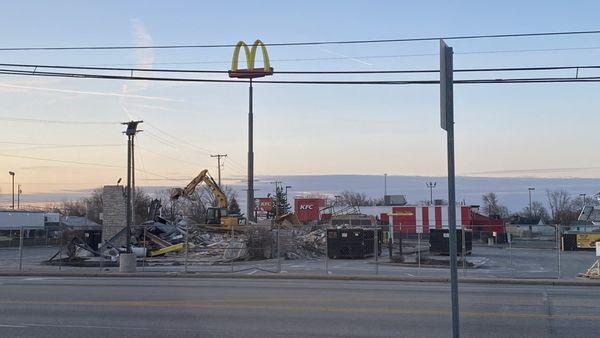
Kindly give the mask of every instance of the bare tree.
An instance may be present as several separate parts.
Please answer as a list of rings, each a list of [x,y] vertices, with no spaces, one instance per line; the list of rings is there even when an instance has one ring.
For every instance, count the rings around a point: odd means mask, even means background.
[[[549,206],[550,206],[551,218],[554,223],[560,225],[567,226],[571,223],[577,219],[577,211],[573,209],[573,204],[568,192],[562,189],[557,190],[546,190],[546,194]]]
[[[354,192],[350,191],[343,191],[339,196],[339,200],[340,204],[344,205],[353,206],[363,206],[368,204],[368,200],[367,197],[365,193]]]
[[[508,218],[509,214],[508,208],[500,203],[499,200],[494,192],[490,192],[482,195],[482,211],[489,216],[495,216],[503,218]]]

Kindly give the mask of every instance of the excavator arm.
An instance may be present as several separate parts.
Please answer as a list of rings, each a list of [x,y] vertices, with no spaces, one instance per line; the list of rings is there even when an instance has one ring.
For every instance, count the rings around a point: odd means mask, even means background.
[[[220,208],[228,208],[228,203],[227,198],[224,192],[220,188],[214,179],[210,175],[206,169],[203,169],[184,189],[176,188],[171,190],[171,199],[176,200],[182,197],[190,198],[194,192],[196,188],[200,183],[204,182],[211,191],[213,195],[217,201],[217,206]]]

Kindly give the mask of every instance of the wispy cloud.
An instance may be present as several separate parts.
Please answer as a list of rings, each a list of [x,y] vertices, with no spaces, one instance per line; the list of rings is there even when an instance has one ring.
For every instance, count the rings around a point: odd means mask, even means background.
[[[132,33],[135,45],[140,47],[153,45],[153,40],[146,27],[140,19],[132,19],[131,22]],[[155,59],[154,50],[152,49],[138,49],[134,51],[136,59],[136,68],[152,68],[152,65]],[[130,87],[129,83],[122,86],[122,94],[126,95],[131,91],[139,91],[147,89],[149,86],[149,81],[141,81],[133,83]],[[125,100],[128,96],[122,96],[120,102],[121,107],[130,120],[134,119],[133,115],[127,107]]]
[[[178,100],[170,98],[152,96],[136,95],[130,94],[105,92],[89,91],[74,90],[66,89],[62,89],[43,87],[30,86],[9,84],[7,83],[0,83],[0,88],[32,90],[44,91],[51,92],[66,93],[88,95],[108,96],[119,97],[123,97],[137,99],[141,99],[162,101],[179,102],[183,102],[182,100]]]
[[[369,66],[373,66],[373,64],[369,63],[358,58],[353,57],[339,53],[333,51],[322,47],[320,47],[318,48],[325,52],[336,56],[343,57],[361,64]]]

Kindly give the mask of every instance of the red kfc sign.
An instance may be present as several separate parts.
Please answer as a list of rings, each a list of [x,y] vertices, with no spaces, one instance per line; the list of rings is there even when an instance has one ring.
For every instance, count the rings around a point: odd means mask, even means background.
[[[270,212],[273,210],[273,200],[270,198],[259,198],[255,199],[255,208],[257,211]]]
[[[325,199],[313,198],[296,198],[294,202],[294,210],[300,221],[303,222],[318,221],[320,217],[320,209],[325,206]]]

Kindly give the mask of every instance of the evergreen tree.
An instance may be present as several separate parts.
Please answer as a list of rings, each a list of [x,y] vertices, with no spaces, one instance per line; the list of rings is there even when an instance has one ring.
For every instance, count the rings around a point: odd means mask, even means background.
[[[282,185],[277,184],[276,186],[275,195],[273,201],[273,215],[278,215],[276,214],[282,215],[290,211],[290,205],[288,204],[287,197],[285,191],[285,190]]]
[[[238,203],[234,195],[230,200],[229,202],[228,209],[228,214],[241,214],[241,211]]]

